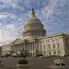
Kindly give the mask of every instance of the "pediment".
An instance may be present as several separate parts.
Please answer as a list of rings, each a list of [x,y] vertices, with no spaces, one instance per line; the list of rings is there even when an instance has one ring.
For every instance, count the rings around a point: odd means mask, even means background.
[[[22,39],[18,38],[16,40],[11,43],[15,43],[13,44],[18,43],[22,41]]]

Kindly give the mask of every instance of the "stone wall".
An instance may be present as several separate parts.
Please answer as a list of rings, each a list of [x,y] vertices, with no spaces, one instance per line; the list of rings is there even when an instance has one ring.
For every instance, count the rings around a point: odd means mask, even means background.
[[[2,48],[0,46],[0,57],[1,55]]]

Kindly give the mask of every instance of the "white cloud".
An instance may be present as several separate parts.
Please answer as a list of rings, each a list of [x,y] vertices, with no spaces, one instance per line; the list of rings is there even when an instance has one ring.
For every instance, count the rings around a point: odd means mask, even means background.
[[[16,27],[12,24],[8,25],[5,27],[9,29],[14,29]]]
[[[1,30],[1,41],[0,39],[1,42],[0,43],[4,43],[9,42],[13,40],[14,40],[19,37],[19,35],[16,30],[15,24],[11,24],[4,26]]]
[[[6,18],[7,16],[8,15],[0,14],[0,19]]]
[[[3,19],[8,19],[6,20],[11,19],[16,19],[17,17],[18,16],[13,13],[3,12],[4,13],[0,13],[0,19],[5,20]]]
[[[66,5],[68,4],[66,2],[65,0],[50,0],[49,4],[48,5],[43,7],[43,8],[41,8],[41,11],[40,10],[37,10],[37,15],[41,20],[45,27],[45,29],[47,30],[47,34],[53,34],[53,33],[57,33],[58,32],[59,33],[59,32],[64,32],[64,30],[63,27],[66,27],[66,24],[68,24],[69,25],[67,22],[67,19],[64,18],[67,17],[68,15],[67,13],[68,11],[67,12]],[[68,30],[65,30],[68,31]],[[66,21],[65,21],[66,20]],[[64,22],[65,22],[65,23]],[[56,30],[55,30],[56,29]]]
[[[2,44],[5,44],[8,43],[16,39],[16,38],[22,37],[19,35],[22,34],[23,31],[23,28],[25,24],[25,20],[26,20],[25,14],[24,16],[22,15],[19,17],[17,15],[14,14],[10,14],[10,13],[1,13],[1,14],[4,14],[5,16],[4,18],[1,17],[0,19],[3,19],[5,21],[5,20],[8,21],[9,18],[11,18],[11,19],[15,19],[14,21],[12,21],[12,23],[8,22],[7,24],[2,22],[0,24],[1,25],[1,32],[0,32],[0,37],[2,38],[0,39],[0,43],[2,45]],[[18,30],[20,33],[18,33]],[[4,19],[5,17],[6,19]],[[7,15],[7,16],[6,16]],[[17,20],[16,19],[17,19]],[[11,21],[11,20],[10,20]]]
[[[14,8],[16,8],[17,0],[1,0],[0,2],[4,2],[3,3],[1,6],[1,8],[5,7],[9,7],[10,6]]]
[[[31,5],[31,1],[29,0],[24,0],[25,6],[29,8],[33,7]]]

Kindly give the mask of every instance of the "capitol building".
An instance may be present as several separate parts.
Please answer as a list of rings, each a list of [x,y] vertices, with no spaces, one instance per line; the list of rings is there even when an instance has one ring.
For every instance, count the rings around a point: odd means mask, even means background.
[[[48,56],[54,56],[52,55],[59,56],[65,56],[69,55],[69,33],[62,33],[51,35],[46,35],[46,29],[45,31],[44,26],[41,22],[35,15],[34,9],[32,9],[31,17],[29,18],[24,28],[23,33],[23,39],[18,38],[14,41],[13,42],[2,46],[2,51],[1,55],[5,55],[12,52],[17,53],[22,52],[20,53],[27,51],[30,57],[31,56],[35,56],[39,55]]]

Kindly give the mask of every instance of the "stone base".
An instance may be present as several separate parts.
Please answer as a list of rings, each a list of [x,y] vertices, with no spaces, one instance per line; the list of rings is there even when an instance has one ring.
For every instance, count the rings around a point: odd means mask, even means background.
[[[53,68],[62,69],[67,67],[65,66],[60,66],[52,65],[49,67],[53,69]]]
[[[31,66],[29,65],[31,64],[18,64],[16,65],[17,69],[25,69]]]

